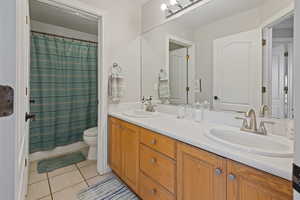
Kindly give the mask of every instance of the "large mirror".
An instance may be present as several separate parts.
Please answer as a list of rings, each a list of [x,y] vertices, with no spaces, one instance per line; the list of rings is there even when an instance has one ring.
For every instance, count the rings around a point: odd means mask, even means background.
[[[269,117],[294,119],[293,54],[293,0],[213,0],[208,3],[193,9],[173,19],[169,19],[164,23],[142,34],[142,87],[142,96],[152,96],[162,104],[171,104],[176,105],[201,103],[205,101],[209,102],[212,109],[217,110],[244,112],[250,108],[260,109],[263,105],[267,105],[266,113]]]

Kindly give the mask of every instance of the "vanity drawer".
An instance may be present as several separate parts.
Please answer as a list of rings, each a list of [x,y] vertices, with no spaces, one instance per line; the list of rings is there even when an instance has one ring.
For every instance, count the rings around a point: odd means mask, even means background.
[[[142,171],[151,178],[156,181],[168,190],[173,193],[175,193],[175,183],[176,165],[175,161],[157,152],[142,144],[140,146],[140,167],[141,171]]]
[[[142,173],[140,173],[140,184],[139,195],[145,200],[151,200],[155,199],[156,200],[175,200],[175,199],[174,195],[173,195],[161,186],[152,180]]]
[[[172,139],[167,137],[153,132],[145,129],[141,129],[141,133],[140,138],[141,143],[146,145],[151,148],[164,154],[174,159],[176,159],[176,141]]]

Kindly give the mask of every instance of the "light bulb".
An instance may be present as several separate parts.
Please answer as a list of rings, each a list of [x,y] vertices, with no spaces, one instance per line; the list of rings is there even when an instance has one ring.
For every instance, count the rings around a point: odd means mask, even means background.
[[[168,9],[166,8],[168,8],[166,4],[165,3],[161,5],[161,10],[164,11]]]
[[[174,6],[174,5],[178,4],[177,0],[170,0],[170,5]]]

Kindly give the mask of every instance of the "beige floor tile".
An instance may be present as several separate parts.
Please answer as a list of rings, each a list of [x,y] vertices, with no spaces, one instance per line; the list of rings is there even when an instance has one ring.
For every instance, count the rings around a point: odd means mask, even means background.
[[[94,177],[98,175],[97,170],[97,165],[95,164],[91,164],[93,165],[88,165],[84,167],[80,168],[81,173],[82,173],[85,179],[88,179]]]
[[[50,196],[45,197],[38,200],[52,200],[52,197]]]
[[[101,176],[99,175],[95,177],[88,179],[87,180],[88,185],[90,186],[98,183],[103,180],[109,176],[111,176],[111,173],[107,174]]]
[[[30,162],[29,171],[32,172],[37,172],[37,163],[39,162],[36,161],[32,161],[34,162]]]
[[[32,171],[31,173],[30,171],[29,178],[29,184],[31,184],[39,182],[47,179],[47,175],[46,173],[40,174],[36,171]]]
[[[60,168],[58,169],[48,173],[49,178],[50,177],[53,177],[59,175],[66,174],[64,173],[70,172],[78,169],[77,168],[75,165],[71,165],[66,167]]]
[[[90,165],[92,165],[98,163],[94,160],[87,160],[83,161],[79,163],[77,163],[77,166],[80,168]]]
[[[80,183],[84,181],[83,177],[81,175],[77,169],[76,171],[72,171],[61,175],[49,178],[51,189],[53,193],[61,190],[67,187]]]
[[[33,184],[29,185],[28,190],[28,200],[36,200],[46,196],[50,195],[50,191],[49,187],[48,180],[46,180]]]
[[[82,190],[86,188],[87,188],[87,186],[85,182],[82,182],[82,183],[75,185],[74,185],[63,190],[55,193],[53,195],[53,199],[56,200],[77,200],[77,194]]]

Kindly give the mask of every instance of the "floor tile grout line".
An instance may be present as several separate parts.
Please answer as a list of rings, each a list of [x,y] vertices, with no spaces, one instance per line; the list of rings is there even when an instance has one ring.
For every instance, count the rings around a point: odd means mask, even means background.
[[[84,181],[87,185],[88,187],[89,185],[85,177],[82,173],[80,169],[76,163],[75,165],[77,168],[80,174],[84,180]]]
[[[52,190],[49,177],[48,173],[46,173],[47,177],[47,179],[49,187],[51,199],[54,200],[52,192]]]

